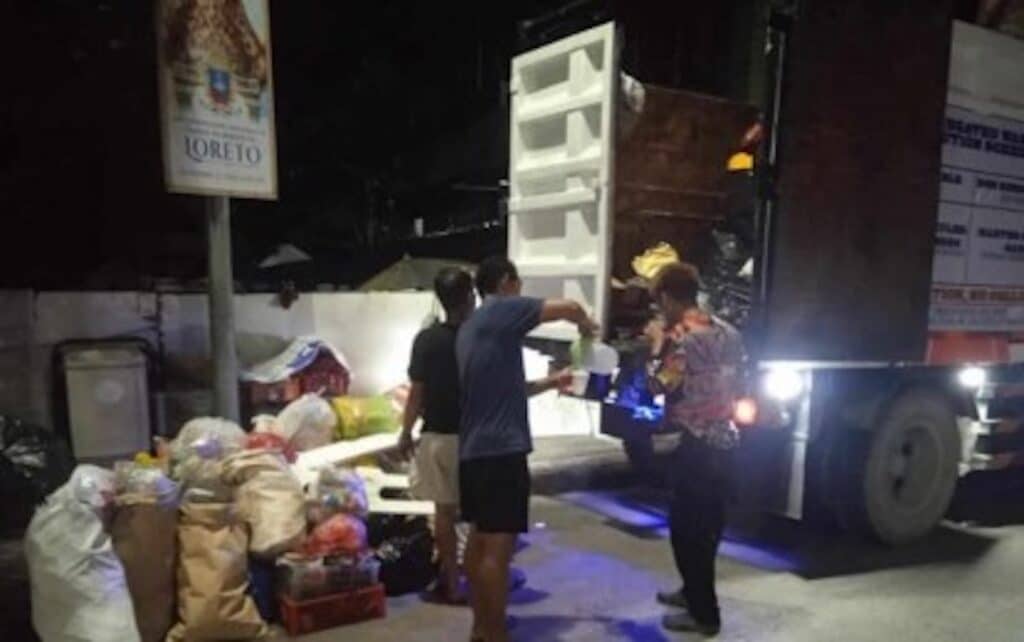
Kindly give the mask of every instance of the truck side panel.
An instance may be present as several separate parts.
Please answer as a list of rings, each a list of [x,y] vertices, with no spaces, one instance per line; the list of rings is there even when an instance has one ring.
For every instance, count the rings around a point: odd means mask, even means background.
[[[851,3],[840,0],[808,0],[794,24],[788,44],[779,128],[777,203],[767,264],[769,293],[764,305],[763,358],[782,360],[873,361],[918,361],[924,357],[940,168],[940,148],[949,54],[951,3],[920,0],[895,3],[885,0]]]
[[[709,250],[709,232],[713,224],[722,221],[725,196],[723,184],[727,159],[738,147],[744,131],[758,118],[755,107],[704,95],[645,85],[642,107],[629,115],[621,112],[616,146],[614,243],[613,276],[625,281],[633,275],[631,264],[632,258],[661,240],[677,249],[683,259],[700,264]]]

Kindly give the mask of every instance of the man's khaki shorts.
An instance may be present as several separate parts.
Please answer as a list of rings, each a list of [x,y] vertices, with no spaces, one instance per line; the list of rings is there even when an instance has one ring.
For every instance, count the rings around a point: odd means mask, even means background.
[[[423,432],[410,470],[410,490],[415,498],[440,504],[459,505],[459,488],[458,484],[459,470],[458,436],[453,434],[442,434],[431,432]]]

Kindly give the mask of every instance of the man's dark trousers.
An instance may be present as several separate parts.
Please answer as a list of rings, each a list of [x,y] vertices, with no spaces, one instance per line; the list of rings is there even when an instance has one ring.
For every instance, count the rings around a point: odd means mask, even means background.
[[[712,447],[683,429],[679,446],[673,456],[670,474],[672,481],[672,497],[670,509],[670,537],[676,564],[683,581],[684,593],[690,613],[697,622],[708,625],[720,625],[720,615],[715,586],[715,561],[725,522],[725,505],[730,495],[732,472],[732,452]]]

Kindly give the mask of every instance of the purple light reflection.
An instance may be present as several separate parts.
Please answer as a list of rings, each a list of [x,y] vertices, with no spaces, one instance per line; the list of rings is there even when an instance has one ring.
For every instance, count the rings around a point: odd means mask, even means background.
[[[564,494],[562,498],[574,504],[606,517],[632,530],[648,531],[660,538],[668,539],[669,533],[666,509],[647,505],[613,492],[576,492]],[[758,543],[731,538],[727,532],[720,548],[720,555],[741,563],[774,572],[796,572],[799,568],[798,560],[786,551],[776,549],[763,543]]]

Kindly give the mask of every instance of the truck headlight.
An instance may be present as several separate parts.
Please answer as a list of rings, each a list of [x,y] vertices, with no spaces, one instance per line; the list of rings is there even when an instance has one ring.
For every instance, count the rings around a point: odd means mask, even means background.
[[[805,389],[804,374],[798,370],[788,367],[777,367],[769,370],[764,376],[762,382],[764,392],[768,397],[778,401],[785,402],[793,401],[801,395]]]
[[[974,366],[970,366],[962,369],[958,372],[957,377],[960,384],[966,388],[973,389],[981,388],[987,381],[987,372],[982,368]]]

